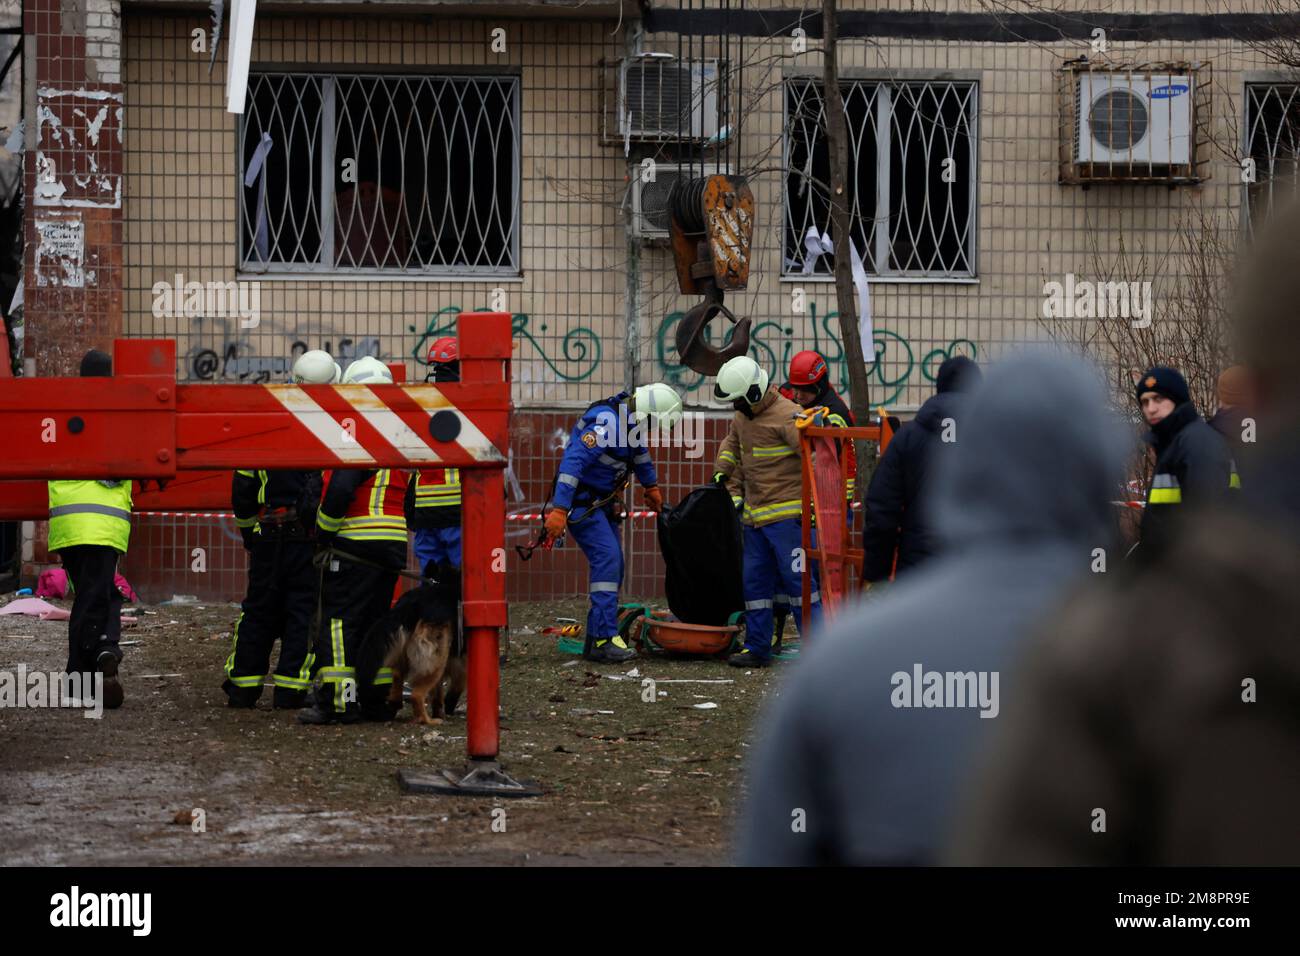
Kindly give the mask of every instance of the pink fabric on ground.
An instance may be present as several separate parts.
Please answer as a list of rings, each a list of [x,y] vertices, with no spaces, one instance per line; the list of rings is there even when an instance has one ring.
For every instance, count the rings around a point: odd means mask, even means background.
[[[0,609],[0,615],[13,614],[20,614],[37,617],[42,620],[60,621],[69,619],[71,614],[68,610],[56,607],[39,598],[23,598],[11,602]]]

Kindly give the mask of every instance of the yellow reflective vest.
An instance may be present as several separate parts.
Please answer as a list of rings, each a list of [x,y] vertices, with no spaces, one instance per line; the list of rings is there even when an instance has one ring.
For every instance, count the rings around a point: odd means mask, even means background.
[[[132,500],[132,482],[128,479],[119,481],[103,480],[64,480],[48,482],[49,527],[48,548],[51,552],[78,545],[110,546],[123,553],[128,549]]]

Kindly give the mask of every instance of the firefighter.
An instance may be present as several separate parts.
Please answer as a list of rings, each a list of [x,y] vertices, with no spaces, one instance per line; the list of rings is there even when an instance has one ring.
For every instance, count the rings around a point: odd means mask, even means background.
[[[235,628],[222,686],[231,708],[252,708],[261,696],[273,645],[278,638],[282,646],[273,678],[273,709],[300,709],[306,705],[312,667],[312,624],[317,598],[317,575],[312,563],[316,512],[320,502],[322,478],[319,471],[259,470],[236,470],[232,483],[232,509],[249,558],[248,587]],[[293,365],[291,376],[294,384],[328,384],[336,381],[338,366],[326,352],[315,350],[304,353]]]
[[[770,386],[767,372],[748,355],[731,358],[717,373],[714,398],[731,403],[737,412],[715,462],[715,470],[742,511],[744,561],[745,647],[727,661],[737,667],[764,667],[770,664],[773,648],[773,606],[775,594],[797,595],[802,593],[801,573],[813,573],[801,549],[801,483],[800,442],[796,423],[799,407]],[[821,608],[814,574],[809,622],[803,622],[801,605],[794,605],[795,622],[802,636],[820,624]]]
[[[548,538],[557,539],[568,529],[588,560],[590,601],[584,657],[596,663],[620,663],[636,656],[619,635],[617,627],[618,595],[625,571],[618,535],[618,498],[631,472],[642,486],[647,509],[659,512],[664,500],[643,432],[648,423],[659,429],[669,429],[681,416],[682,402],[673,388],[660,382],[637,387],[633,393],[623,392],[590,405],[572,429],[554,484],[551,498],[543,515]]]
[[[824,407],[829,410],[820,424],[832,427],[848,427],[854,423],[854,417],[846,404],[831,385],[826,360],[817,351],[806,350],[798,353],[791,359],[787,380],[779,389],[782,395],[806,409]],[[792,604],[801,602],[801,596],[778,593],[774,595],[774,653],[779,653],[785,624]],[[846,523],[851,531],[853,524],[852,500],[855,492],[856,460],[850,439],[846,464]]]
[[[461,504],[462,496],[459,468],[425,468],[414,474],[408,486],[406,508],[408,524],[414,531],[414,549],[418,565],[422,570],[445,561],[459,570],[462,560]],[[458,339],[444,336],[433,343],[428,354],[429,372],[426,380],[436,382],[459,382]]]
[[[1136,383],[1135,394],[1144,418],[1152,430],[1144,437],[1155,453],[1154,475],[1142,517],[1139,548],[1135,556],[1142,563],[1153,561],[1166,547],[1186,505],[1201,507],[1223,503],[1232,490],[1241,486],[1229,448],[1223,437],[1198,414],[1183,376],[1175,369],[1157,366],[1148,370]]]
[[[389,469],[349,469],[333,471],[328,477],[316,520],[317,560],[321,566],[318,628],[313,655],[319,681],[311,707],[299,713],[298,721],[305,724],[352,723],[361,719],[355,677],[355,659],[366,628],[388,611],[400,569],[406,564],[407,536],[404,505],[407,477],[404,471]],[[342,377],[342,384],[392,384],[392,373],[375,358],[364,357],[352,363]],[[383,667],[375,681],[376,686],[392,683],[392,671]]]
[[[59,553],[75,593],[69,621],[69,653],[66,671],[70,674],[103,673],[103,708],[112,709],[122,706],[124,693],[118,671],[122,655],[119,645],[122,596],[115,584],[117,562],[128,548],[132,502],[131,480],[73,480],[48,481],[49,530],[48,551]],[[93,349],[84,355],[80,367],[81,377],[112,377],[111,356]]]

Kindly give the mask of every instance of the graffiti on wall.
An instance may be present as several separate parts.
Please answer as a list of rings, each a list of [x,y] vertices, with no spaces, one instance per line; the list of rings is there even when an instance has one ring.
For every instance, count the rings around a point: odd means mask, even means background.
[[[321,349],[329,353],[343,367],[357,358],[367,355],[383,359],[379,338],[373,336],[360,339],[323,333],[309,334],[294,330],[278,335],[269,322],[264,321],[259,325],[256,339],[248,333],[252,330],[239,328],[239,323],[230,319],[201,317],[195,320],[193,336],[198,342],[184,357],[184,375],[188,380],[261,383],[284,380],[298,357],[312,349]],[[286,350],[267,355],[259,343],[289,343]]]
[[[974,342],[960,338],[922,352],[910,341],[892,331],[878,327],[874,330],[875,363],[869,370],[868,379],[875,387],[872,392],[872,405],[891,405],[902,395],[905,388],[921,382],[932,383],[941,363],[950,356],[960,354],[975,358],[979,350]],[[807,305],[811,338],[796,338],[794,326],[770,320],[754,324],[750,337],[750,354],[781,380],[792,356],[799,350],[810,349],[820,352],[826,359],[834,387],[845,392],[848,381],[848,364],[840,337],[837,311],[830,311],[819,319],[815,302]],[[686,313],[678,311],[667,314],[659,325],[655,341],[657,375],[689,397],[710,378],[678,363],[675,345],[675,327]],[[710,337],[711,327],[705,326],[705,334]]]
[[[567,383],[586,381],[594,375],[602,356],[602,343],[598,332],[588,326],[574,326],[558,342],[558,352],[553,354],[551,341],[545,338],[549,326],[544,323],[536,326],[542,340],[532,333],[530,316],[524,313],[513,313],[512,318],[512,336],[528,344],[539,359],[559,381]],[[427,365],[427,352],[430,345],[440,337],[456,335],[456,318],[464,310],[459,306],[452,305],[439,310],[430,316],[423,329],[408,325],[408,331],[416,336],[409,354],[418,365]],[[535,356],[523,353],[518,359],[526,361]]]

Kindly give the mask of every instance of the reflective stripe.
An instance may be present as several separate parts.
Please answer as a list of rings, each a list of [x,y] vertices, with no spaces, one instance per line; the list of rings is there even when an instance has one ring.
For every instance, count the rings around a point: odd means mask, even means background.
[[[238,475],[250,478],[255,478],[256,476],[255,472],[250,470],[237,470],[236,473]]]
[[[756,610],[770,608],[773,606],[773,601],[769,599],[765,600],[746,601],[744,606],[746,610]]]
[[[236,526],[241,529],[253,527],[257,525],[258,521],[256,517],[251,517],[247,518],[236,518]]]
[[[1149,504],[1181,504],[1181,489],[1177,488],[1153,488],[1150,493],[1149,498]]]
[[[612,468],[619,469],[625,469],[627,464],[623,460],[614,458],[607,453],[603,453],[598,457],[598,462]]]
[[[1230,489],[1241,489],[1241,484],[1240,479],[1234,464],[1232,472],[1231,472],[1229,485]]]
[[[1152,483],[1152,488],[1176,488],[1180,487],[1177,477],[1171,474],[1165,473],[1154,475]]]
[[[633,462],[637,464],[643,464],[650,463],[651,458],[648,452],[641,452],[633,457]]]
[[[273,682],[276,687],[282,687],[297,690],[306,690],[309,686],[309,681],[302,678],[293,678],[277,674],[273,675]]]
[[[616,582],[591,582],[590,589],[591,593],[602,592],[617,592],[620,585]]]
[[[793,456],[797,454],[796,450],[791,448],[787,445],[783,444],[779,446],[756,446],[751,450],[755,458],[762,458],[766,459]]]
[[[322,511],[317,511],[317,524],[320,529],[329,532],[337,532],[342,523],[343,519],[331,517]]]
[[[394,677],[394,673],[391,668],[381,667],[377,672],[376,676],[372,682],[372,686],[379,686],[385,684],[389,684],[393,683]]]
[[[733,464],[739,463],[737,458],[732,452],[725,450],[719,453],[718,460],[720,462],[727,462]]]
[[[62,505],[49,509],[48,516],[52,518],[73,514],[97,514],[129,521],[131,512],[125,510],[106,505],[87,503]]]
[[[820,603],[820,596],[819,591],[813,591],[810,596],[810,604]]]
[[[576,477],[565,473],[561,473],[557,480],[559,484],[564,484],[576,488],[579,483],[579,479]]]

